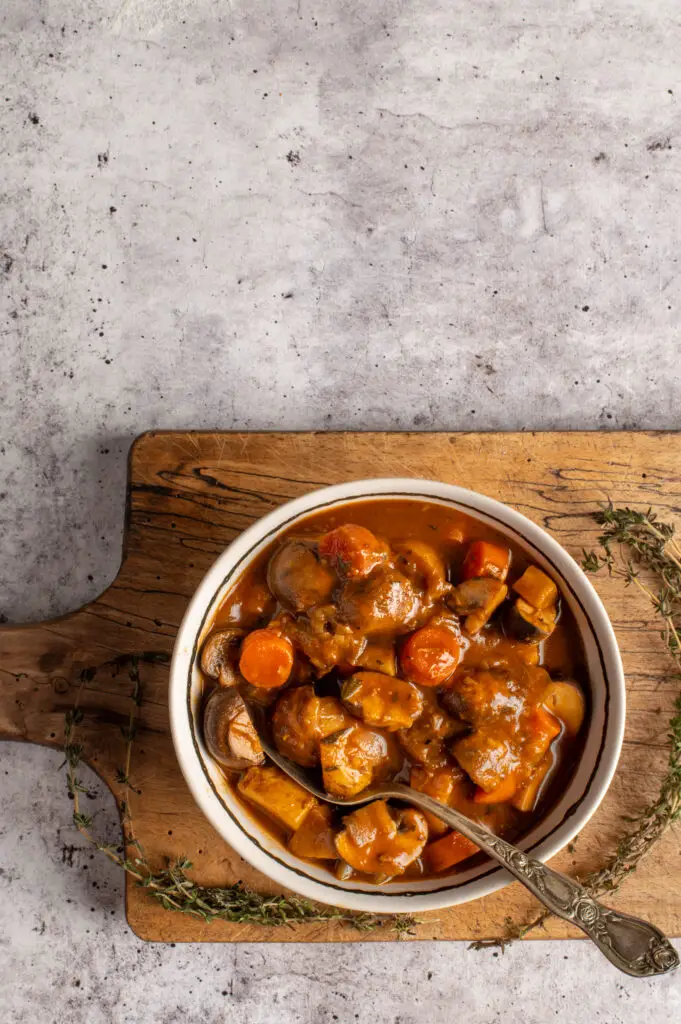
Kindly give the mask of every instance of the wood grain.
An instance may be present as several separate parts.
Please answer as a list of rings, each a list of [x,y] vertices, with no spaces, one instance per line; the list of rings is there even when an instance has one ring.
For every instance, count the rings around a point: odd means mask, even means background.
[[[123,754],[120,726],[128,716],[130,683],[126,672],[114,673],[108,661],[123,654],[150,650],[171,653],[175,633],[192,592],[214,559],[243,529],[279,504],[326,484],[372,476],[405,476],[433,478],[470,487],[512,505],[553,534],[576,558],[597,534],[588,516],[600,500],[654,508],[672,518],[681,506],[681,435],[668,433],[416,434],[364,433],[284,434],[148,433],[138,439],[131,450],[123,561],[116,581],[97,600],[73,614],[37,626],[0,628],[0,737],[61,746],[64,713],[74,702],[83,668],[101,666],[94,679],[84,684],[81,702],[86,714],[80,733],[90,763],[118,796],[115,773]],[[655,793],[666,763],[666,730],[677,686],[672,665],[654,631],[651,611],[643,598],[607,577],[595,580],[615,627],[625,664],[629,700],[624,754],[608,796],[574,846],[554,859],[557,868],[582,871],[601,865],[621,832],[623,815],[635,814]],[[151,860],[186,853],[194,863],[197,880],[224,885],[238,879],[263,891],[274,891],[270,882],[243,862],[216,834],[194,805],[177,766],[169,734],[166,692],[167,667],[143,665],[144,697],[132,771],[143,795],[133,805],[136,830]],[[388,929],[364,936],[341,926],[304,925],[292,930],[203,923],[158,908],[145,891],[128,884],[126,905],[130,926],[144,939],[165,941],[371,941],[395,938]],[[681,860],[676,837],[670,832],[612,903],[625,910],[652,919],[671,936],[681,935]],[[517,883],[479,901],[423,917],[417,938],[474,939],[500,934],[505,917],[522,918],[536,910],[535,900]],[[555,938],[581,934],[555,919],[533,937]]]

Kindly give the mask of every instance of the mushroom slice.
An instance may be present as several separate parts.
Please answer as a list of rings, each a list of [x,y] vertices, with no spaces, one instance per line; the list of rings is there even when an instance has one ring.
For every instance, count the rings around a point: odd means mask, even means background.
[[[218,687],[210,696],[204,705],[203,714],[203,733],[206,746],[212,757],[221,765],[230,770],[241,770],[250,766],[263,764],[265,757],[258,736],[248,714],[243,700],[237,690],[231,687]]]
[[[518,598],[514,605],[510,606],[504,619],[504,629],[507,634],[523,642],[530,643],[539,643],[551,635],[555,628],[558,616],[558,605],[552,605],[543,609],[537,609],[522,598]]]
[[[227,628],[214,631],[207,638],[203,646],[200,663],[201,670],[208,677],[218,679],[221,685],[226,687],[233,686],[236,681],[236,666],[239,645],[244,635],[244,630],[232,628]]]
[[[396,677],[398,669],[394,638],[380,638],[367,642],[360,655],[352,662],[353,666],[371,671],[379,672]]]
[[[267,580],[270,589],[283,606],[298,614],[303,613],[315,606],[328,603],[337,580],[335,574],[325,565],[321,563],[313,547],[301,541],[292,540],[286,543],[274,553],[270,560],[267,572]]]
[[[494,612],[505,599],[508,593],[508,589],[506,585],[498,580],[490,577],[467,580],[455,587],[447,599],[447,604],[460,615],[466,616],[464,624],[465,631],[472,635],[478,633],[486,624]]]

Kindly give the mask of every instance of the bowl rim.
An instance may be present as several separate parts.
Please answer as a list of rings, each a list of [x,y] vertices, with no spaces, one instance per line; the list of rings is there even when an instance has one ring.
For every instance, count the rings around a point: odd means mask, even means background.
[[[439,889],[393,892],[375,887],[371,891],[345,887],[330,876],[326,883],[286,864],[252,837],[220,798],[206,770],[196,741],[190,704],[190,679],[202,630],[227,580],[238,566],[240,576],[266,539],[270,544],[276,534],[325,507],[361,500],[420,499],[453,504],[470,516],[483,516],[517,535],[521,542],[539,552],[550,564],[581,609],[599,652],[605,690],[605,713],[600,744],[594,768],[579,797],[551,832],[528,844],[524,841],[542,822],[537,822],[517,845],[546,861],[566,846],[594,814],[605,795],[617,766],[623,740],[626,698],[624,674],[613,628],[598,594],[576,561],[549,533],[514,508],[484,494],[452,484],[421,478],[378,477],[346,482],[316,489],[286,502],[260,518],[235,538],[213,563],[194,592],[177,632],[170,669],[169,702],[171,732],[177,760],[194,800],[219,834],[237,853],[273,881],[313,900],[355,910],[382,913],[411,912],[445,908],[490,894],[514,880],[501,866],[491,866],[484,874],[457,883],[455,874]]]

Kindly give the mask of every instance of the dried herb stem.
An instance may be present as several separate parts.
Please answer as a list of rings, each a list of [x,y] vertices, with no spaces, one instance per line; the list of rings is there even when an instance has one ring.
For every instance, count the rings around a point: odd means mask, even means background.
[[[167,655],[146,651],[139,655],[121,656],[108,663],[117,671],[127,668],[132,683],[130,712],[127,725],[121,730],[125,740],[124,767],[117,772],[116,779],[123,788],[120,797],[123,845],[98,841],[92,833],[93,820],[81,809],[80,794],[88,792],[76,774],[84,752],[76,740],[76,728],[84,716],[80,701],[84,685],[95,677],[96,669],[87,669],[83,672],[74,707],[65,715],[65,760],[68,792],[73,802],[72,823],[85,841],[106,856],[132,878],[166,909],[186,914],[206,922],[217,920],[274,927],[293,926],[299,923],[319,923],[336,922],[366,933],[388,925],[402,938],[413,934],[418,922],[412,915],[380,915],[352,912],[340,908],[321,906],[300,897],[263,894],[252,891],[239,882],[227,887],[209,887],[196,884],[185,874],[193,865],[185,858],[168,861],[161,870],[153,870],[134,835],[130,805],[130,792],[140,793],[132,784],[131,775],[133,741],[137,731],[138,713],[143,701],[140,668],[142,662],[167,662]],[[125,848],[133,846],[139,855],[129,858]]]
[[[681,678],[681,550],[674,538],[674,526],[659,522],[652,510],[641,512],[627,508],[616,508],[610,504],[592,516],[605,530],[598,539],[600,551],[584,552],[582,567],[589,573],[606,566],[610,573],[623,579],[626,585],[634,584],[648,599],[663,625],[661,635],[679,671],[677,679]],[[582,884],[594,897],[614,894],[655,844],[681,815],[681,694],[675,701],[675,712],[669,724],[669,753],[667,767],[657,798],[639,815],[631,820],[633,827],[620,841],[606,865],[582,878]],[[473,943],[473,948],[503,947],[513,940],[522,938],[553,915],[545,910],[528,922],[518,923],[508,920],[504,937]],[[643,581],[639,576],[645,571],[650,578]],[[612,551],[614,542],[618,545],[617,554]]]

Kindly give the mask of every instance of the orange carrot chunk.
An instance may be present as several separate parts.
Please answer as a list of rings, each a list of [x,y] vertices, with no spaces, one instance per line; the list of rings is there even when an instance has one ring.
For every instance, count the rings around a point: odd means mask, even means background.
[[[294,650],[290,640],[268,629],[260,629],[248,634],[243,640],[240,654],[239,669],[244,678],[254,686],[267,689],[280,687],[287,681],[292,671],[294,660]]]
[[[424,686],[438,686],[450,677],[456,668],[461,657],[461,646],[455,632],[442,626],[425,626],[412,634],[403,646],[400,657],[401,669],[408,680]]]
[[[456,831],[452,831],[440,839],[428,845],[424,851],[423,858],[429,870],[435,873],[441,872],[467,859],[479,851],[478,847],[471,841]]]
[[[500,546],[487,541],[473,541],[469,547],[462,568],[462,576],[463,580],[482,577],[492,577],[501,581],[505,581],[510,565],[511,553],[509,549]]]
[[[516,792],[517,788],[517,782],[515,774],[510,774],[496,787],[492,790],[487,792],[477,786],[473,799],[475,803],[482,804],[493,804],[506,802],[512,799]]]

